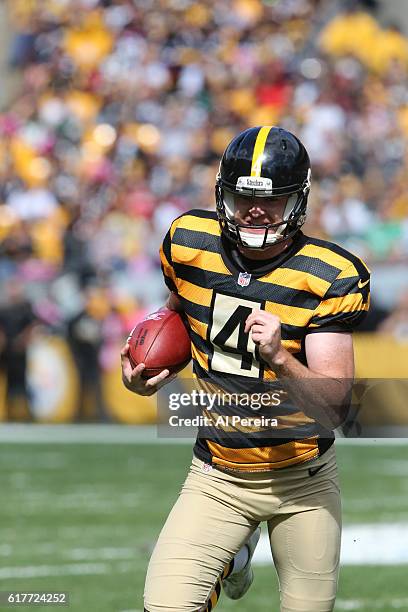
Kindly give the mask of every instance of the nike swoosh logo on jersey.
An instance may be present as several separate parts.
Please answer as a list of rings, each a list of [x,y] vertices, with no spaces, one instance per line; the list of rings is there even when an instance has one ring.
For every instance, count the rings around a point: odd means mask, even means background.
[[[323,464],[319,466],[314,468],[309,468],[309,470],[308,471],[310,476],[313,476],[325,466],[327,464]]]
[[[370,279],[366,280],[368,281],[363,282],[362,283],[361,278],[358,282],[358,288],[362,289],[363,288],[369,283]]]

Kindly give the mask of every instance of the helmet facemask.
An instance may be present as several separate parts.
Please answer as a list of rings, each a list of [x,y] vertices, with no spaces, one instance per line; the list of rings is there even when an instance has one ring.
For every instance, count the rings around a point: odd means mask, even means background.
[[[295,234],[304,223],[306,216],[307,197],[310,189],[310,175],[301,189],[287,194],[272,193],[273,190],[266,190],[262,192],[258,189],[234,191],[220,185],[219,177],[217,177],[216,194],[217,212],[222,230],[226,237],[233,242],[243,247],[253,249],[264,249],[289,239]],[[236,218],[238,209],[236,198],[248,197],[259,201],[259,205],[262,209],[262,199],[279,199],[286,195],[287,199],[281,220],[279,222],[262,225],[253,224],[251,225],[239,223]]]

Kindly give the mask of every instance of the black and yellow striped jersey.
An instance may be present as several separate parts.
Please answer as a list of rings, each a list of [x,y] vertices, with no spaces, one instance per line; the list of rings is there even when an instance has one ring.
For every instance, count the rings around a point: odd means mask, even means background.
[[[360,259],[332,243],[308,237],[299,232],[287,250],[277,257],[254,269],[250,261],[244,261],[223,238],[216,213],[194,209],[176,219],[165,237],[160,253],[164,278],[169,289],[177,294],[189,323],[194,373],[204,388],[232,392],[265,389],[277,384],[275,373],[260,359],[250,335],[244,333],[245,320],[254,309],[263,309],[280,317],[283,346],[306,366],[305,337],[309,333],[350,331],[363,319],[369,307],[369,271]],[[326,450],[333,441],[333,435],[293,406],[283,404],[276,409],[281,429],[277,437],[268,427],[254,428],[239,435],[239,429],[229,436],[228,429],[220,438],[215,431],[210,437],[199,432],[194,451],[199,458],[224,468],[254,471],[285,467],[314,458]],[[245,409],[240,406],[240,414],[245,415]],[[214,412],[223,412],[219,405]]]

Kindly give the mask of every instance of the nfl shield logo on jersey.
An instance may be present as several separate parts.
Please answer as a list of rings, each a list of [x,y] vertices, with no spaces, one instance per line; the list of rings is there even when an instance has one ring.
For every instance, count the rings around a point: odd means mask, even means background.
[[[245,287],[249,285],[251,278],[251,274],[250,274],[246,272],[240,272],[238,279],[238,285],[242,287]]]

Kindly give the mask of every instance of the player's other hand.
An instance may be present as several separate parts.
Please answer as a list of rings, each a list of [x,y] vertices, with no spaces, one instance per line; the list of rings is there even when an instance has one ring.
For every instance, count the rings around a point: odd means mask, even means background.
[[[121,351],[122,381],[127,389],[139,395],[146,396],[153,395],[161,387],[176,378],[176,374],[170,375],[169,369],[165,369],[157,375],[148,379],[142,378],[142,373],[145,368],[145,364],[141,363],[134,368],[133,368],[129,358],[129,345],[127,342]]]
[[[246,321],[244,333],[250,333],[253,341],[258,347],[261,358],[267,363],[273,366],[284,349],[281,343],[281,323],[279,317],[263,310],[256,310],[249,315]]]

